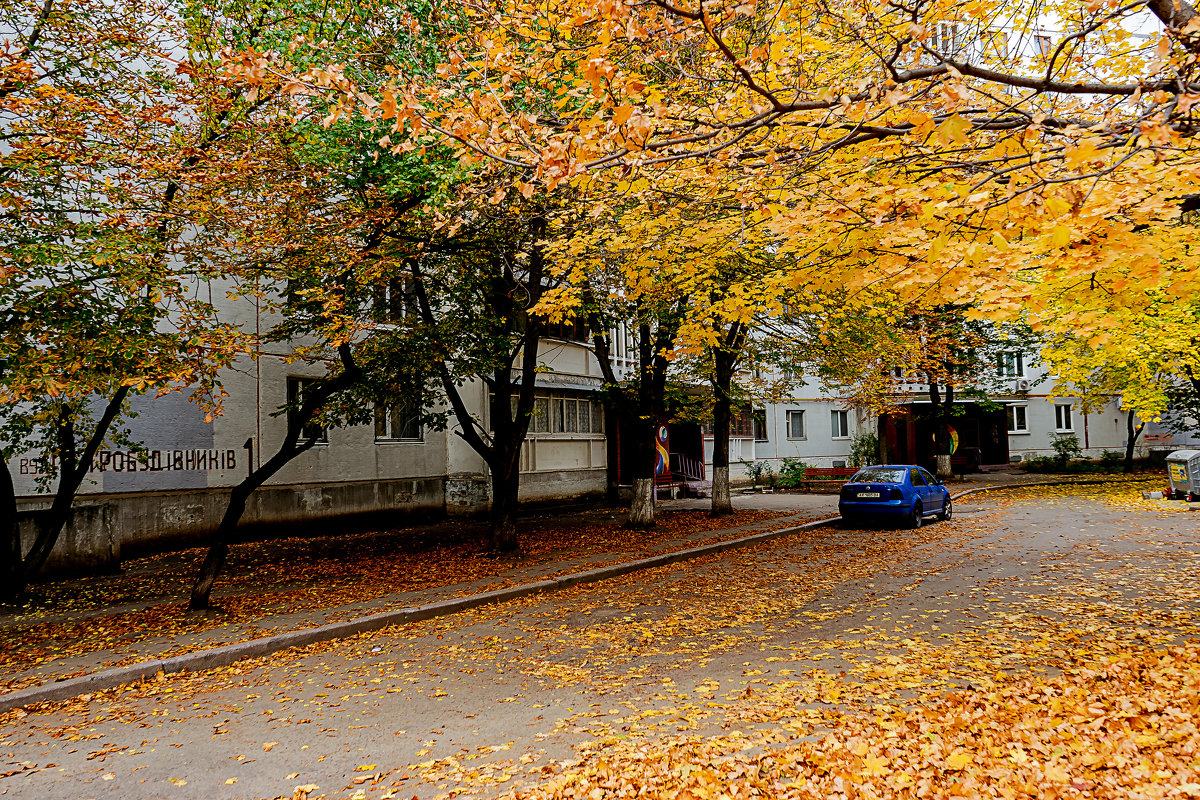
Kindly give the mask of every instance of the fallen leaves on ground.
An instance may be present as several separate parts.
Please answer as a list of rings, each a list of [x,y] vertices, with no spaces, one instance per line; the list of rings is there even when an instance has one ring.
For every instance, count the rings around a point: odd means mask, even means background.
[[[487,554],[484,530],[476,523],[444,524],[416,530],[400,530],[321,538],[296,538],[239,544],[231,548],[230,566],[216,601],[221,613],[191,614],[183,607],[184,591],[204,554],[203,548],[127,561],[121,574],[43,584],[36,589],[43,596],[35,613],[10,616],[0,631],[0,674],[13,675],[58,660],[105,652],[103,660],[54,672],[56,679],[157,657],[165,657],[439,598],[461,596],[650,555],[655,552],[746,535],[742,527],[763,525],[787,515],[792,525],[802,520],[776,511],[743,511],[732,517],[714,519],[700,511],[660,512],[657,526],[649,531],[630,531],[612,509],[598,512],[581,512],[571,519],[534,520],[526,527],[522,559]],[[0,691],[12,691],[47,679],[45,673],[0,681]],[[317,618],[280,619],[316,611]],[[137,607],[114,612],[105,609],[132,603]],[[445,586],[455,589],[434,595]]]
[[[1200,784],[1200,532],[1176,515],[1129,504],[1127,486],[992,494],[961,506],[959,518],[913,531],[821,530],[538,598],[529,598],[7,715],[3,745],[16,726],[46,723],[45,736],[84,742],[103,721],[182,726],[189,718],[269,714],[277,730],[330,731],[324,752],[353,759],[344,772],[323,772],[313,761],[263,765],[287,747],[261,752],[258,769],[275,769],[282,780],[276,793],[291,798],[295,780],[316,780],[308,797],[1188,797]],[[469,717],[493,707],[515,734],[490,745],[466,737]],[[354,727],[369,716],[436,720],[437,730],[374,729],[355,739]],[[110,760],[150,757],[113,749]]]
[[[1098,664],[1077,664],[1053,679],[1022,679],[991,691],[960,691],[918,707],[875,707],[870,713],[821,715],[830,730],[814,730],[807,740],[776,746],[756,735],[733,734],[708,737],[674,737],[656,743],[615,741],[580,765],[538,786],[508,793],[513,800],[559,800],[616,797],[671,798],[849,798],[1184,797],[1200,795],[1200,645],[1192,644],[1163,650],[1114,653]]]

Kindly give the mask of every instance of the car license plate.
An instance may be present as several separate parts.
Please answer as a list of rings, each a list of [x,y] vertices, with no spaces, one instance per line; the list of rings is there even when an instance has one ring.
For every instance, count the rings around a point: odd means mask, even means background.
[[[878,499],[881,497],[881,493],[877,492],[857,492],[857,498],[862,499]]]

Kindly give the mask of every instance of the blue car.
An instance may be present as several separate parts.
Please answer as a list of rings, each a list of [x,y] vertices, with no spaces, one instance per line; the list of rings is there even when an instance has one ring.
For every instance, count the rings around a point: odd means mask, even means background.
[[[910,527],[918,528],[927,517],[934,515],[940,520],[949,520],[953,512],[950,493],[941,482],[923,468],[913,465],[877,465],[862,468],[842,487],[839,502],[839,511],[844,521],[850,523],[868,518],[883,518],[906,521]]]

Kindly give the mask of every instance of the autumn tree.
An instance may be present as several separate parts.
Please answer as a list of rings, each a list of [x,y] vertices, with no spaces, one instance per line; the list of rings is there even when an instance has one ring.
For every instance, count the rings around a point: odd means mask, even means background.
[[[49,0],[9,4],[0,14],[9,37],[0,51],[0,117],[5,134],[0,156],[0,225],[4,244],[0,254],[0,413],[4,423],[3,457],[33,450],[54,493],[51,509],[38,515],[33,547],[23,554],[17,526],[14,487],[6,462],[2,480],[4,592],[15,599],[50,554],[100,447],[118,437],[130,394],[184,390],[212,414],[221,399],[214,375],[240,348],[236,331],[215,318],[211,308],[194,295],[195,278],[180,267],[177,248],[192,201],[187,190],[220,131],[240,122],[222,88],[177,65],[174,45],[186,39],[187,23],[179,13],[140,1],[95,3],[88,0]]]
[[[669,420],[668,391],[673,351],[688,303],[688,298],[649,297],[644,295],[627,299],[612,294],[600,301],[593,286],[584,286],[584,305],[592,331],[594,351],[603,375],[605,387],[604,399],[617,419],[630,426],[622,435],[631,442],[632,464],[630,479],[632,494],[628,524],[636,529],[655,526],[655,439],[657,427]],[[632,337],[633,368],[629,374],[620,375],[615,367],[613,332],[622,322]]]
[[[427,425],[440,426],[444,419],[436,409],[433,333],[421,325],[407,272],[422,244],[406,240],[404,234],[421,226],[415,219],[434,216],[460,170],[446,151],[399,132],[384,143],[371,120],[337,118],[325,101],[304,82],[290,82],[281,76],[306,71],[330,76],[324,60],[335,54],[354,63],[348,74],[362,77],[386,66],[362,53],[401,53],[412,70],[420,70],[432,51],[422,32],[422,6],[375,18],[358,5],[289,5],[230,10],[212,37],[227,48],[220,63],[231,84],[273,112],[229,142],[244,154],[208,184],[209,198],[188,251],[197,269],[268,320],[258,345],[288,348],[289,359],[318,373],[276,412],[286,417],[284,433],[275,448],[233,490],[192,588],[190,608],[208,609],[213,585],[221,572],[249,498],[287,464],[311,450],[330,428],[372,422],[376,408],[404,408]],[[241,39],[250,28],[258,31],[254,49],[246,49]],[[258,50],[268,53],[269,69],[259,69]],[[241,44],[240,57],[232,57],[229,49]]]
[[[434,373],[457,425],[453,430],[485,461],[490,480],[490,547],[499,553],[520,550],[516,519],[520,482],[520,458],[534,409],[534,389],[543,367],[539,344],[546,327],[546,318],[535,312],[545,292],[556,283],[545,248],[559,224],[552,209],[518,201],[502,204],[487,203],[477,175],[469,186],[477,201],[457,207],[457,222],[443,230],[413,230],[400,235],[417,249],[407,263],[417,314],[431,337]],[[470,397],[481,385],[486,393],[483,415],[476,414]]]
[[[1147,422],[1156,421],[1173,411],[1176,425],[1182,423],[1200,386],[1195,377],[1200,369],[1200,338],[1196,334],[1196,323],[1200,321],[1200,309],[1192,298],[1177,298],[1154,286],[1140,286],[1136,302],[1109,296],[1102,298],[1088,298],[1089,287],[1078,287],[1070,300],[1064,299],[1065,319],[1049,319],[1039,323],[1047,338],[1045,361],[1055,376],[1058,390],[1081,397],[1085,413],[1116,399],[1126,414],[1125,471],[1131,470],[1136,443]],[[1092,314],[1103,314],[1110,324],[1105,331],[1078,330],[1070,322],[1074,304]]]
[[[851,291],[887,280],[943,282],[953,303],[973,305],[998,319],[1015,319],[1021,306],[1050,308],[1065,283],[1092,280],[1119,292],[1120,280],[1104,268],[1118,257],[1131,264],[1131,274],[1156,280],[1163,267],[1139,230],[1171,219],[1194,177],[1188,118],[1197,51],[1194,8],[1161,3],[1046,5],[1035,20],[1014,4],[966,5],[930,2],[884,8],[854,3],[833,7],[803,0],[770,6],[728,2],[644,4],[464,5],[478,23],[456,41],[437,81],[397,89],[420,122],[459,143],[468,154],[527,168],[539,191],[607,182],[615,192],[650,194],[671,174],[716,175],[740,183],[740,213],[768,226],[785,247],[838,247],[860,268],[830,275]],[[1171,273],[1173,292],[1185,294],[1196,289],[1196,270],[1191,266]]]

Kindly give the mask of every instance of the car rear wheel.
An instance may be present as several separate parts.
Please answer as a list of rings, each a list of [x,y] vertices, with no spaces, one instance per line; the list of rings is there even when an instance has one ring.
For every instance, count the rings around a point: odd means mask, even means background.
[[[911,528],[916,529],[921,527],[923,520],[923,509],[922,505],[919,501],[914,504],[911,513],[909,523]]]
[[[947,521],[952,518],[953,512],[952,499],[947,495],[944,501],[943,509],[938,516],[939,520],[943,521]]]

